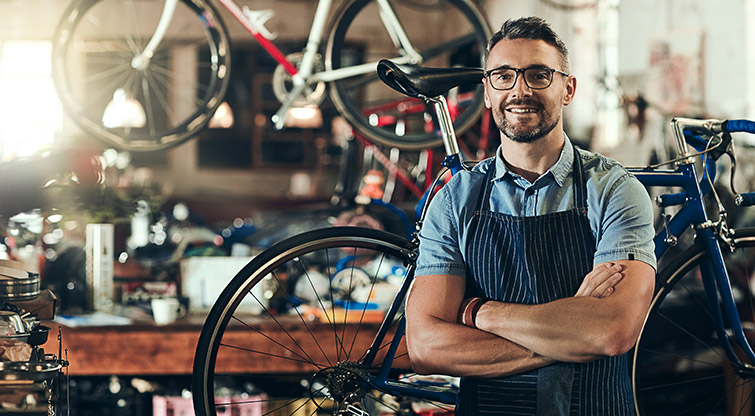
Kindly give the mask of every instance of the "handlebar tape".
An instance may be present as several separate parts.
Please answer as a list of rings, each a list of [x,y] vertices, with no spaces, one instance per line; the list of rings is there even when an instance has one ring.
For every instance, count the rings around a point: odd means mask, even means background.
[[[750,206],[755,205],[755,192],[750,192],[752,193],[742,193],[737,195],[735,199],[735,204],[738,206]]]
[[[728,120],[721,126],[725,131],[732,132],[745,132],[755,134],[755,122],[748,120],[740,119],[738,120]]]

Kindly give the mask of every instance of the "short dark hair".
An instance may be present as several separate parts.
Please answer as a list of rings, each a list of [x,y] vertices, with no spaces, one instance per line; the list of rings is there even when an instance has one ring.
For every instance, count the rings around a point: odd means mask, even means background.
[[[569,57],[568,50],[559,36],[543,18],[532,16],[515,19],[508,19],[501,27],[501,29],[494,34],[489,41],[485,55],[485,62],[487,66],[487,58],[490,52],[497,43],[504,39],[525,39],[542,40],[556,48],[560,56],[561,70],[569,72]]]

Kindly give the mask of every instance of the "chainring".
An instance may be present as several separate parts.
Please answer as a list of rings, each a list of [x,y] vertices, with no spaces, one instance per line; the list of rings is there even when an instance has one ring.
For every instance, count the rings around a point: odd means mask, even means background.
[[[292,104],[294,107],[317,106],[325,99],[326,84],[323,80],[312,85],[307,85],[302,93],[294,99]],[[293,81],[291,76],[282,65],[278,65],[274,71],[272,83],[274,93],[279,102],[284,102],[291,93],[293,89]],[[303,53],[299,52],[287,55],[287,59],[297,68],[299,68],[303,57]],[[322,72],[325,69],[321,55],[316,55],[312,73]]]

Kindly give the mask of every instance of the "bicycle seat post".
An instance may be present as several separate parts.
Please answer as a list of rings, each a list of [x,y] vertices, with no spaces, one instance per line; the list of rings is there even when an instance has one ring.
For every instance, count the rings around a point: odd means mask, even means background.
[[[447,102],[444,96],[441,95],[433,98],[425,98],[425,100],[432,103],[437,116],[442,139],[447,156],[456,155],[460,153],[456,135],[454,129]]]

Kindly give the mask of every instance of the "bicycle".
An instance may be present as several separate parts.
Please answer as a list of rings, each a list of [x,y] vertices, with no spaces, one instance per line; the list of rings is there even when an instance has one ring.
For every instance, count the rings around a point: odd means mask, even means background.
[[[192,384],[197,414],[216,415],[215,385],[242,385],[244,379],[270,384],[264,373],[293,372],[310,376],[302,394],[309,398],[300,404],[297,392],[287,391],[292,396],[291,403],[299,403],[292,413],[301,409],[308,414],[318,411],[342,414],[363,414],[387,403],[373,393],[373,389],[389,392],[396,396],[408,395],[442,403],[454,403],[455,396],[452,390],[430,384],[419,387],[402,379],[411,372],[402,338],[393,333],[403,334],[402,302],[411,282],[411,265],[416,254],[416,244],[394,234],[360,227],[337,227],[311,231],[282,241],[261,254],[241,270],[219,297],[208,316],[198,343]],[[464,168],[444,96],[439,93],[433,104],[439,120],[447,155],[444,165],[453,171]],[[417,69],[415,74],[424,80],[431,76],[433,87],[446,90],[464,83],[480,83],[481,69],[452,68],[443,70]],[[245,351],[263,358],[260,374],[249,378],[234,376],[234,364]],[[257,396],[247,400],[220,400],[219,408],[258,406],[263,397]],[[271,280],[284,293],[282,305],[259,288],[264,285],[269,288]],[[237,338],[233,345],[228,342],[229,337],[239,337],[238,328],[249,329],[261,339]],[[249,315],[250,308],[261,310],[268,320]],[[288,406],[277,401],[267,410],[276,411]],[[321,330],[329,332],[324,339],[314,339]],[[302,342],[308,344],[316,353],[297,346]],[[391,72],[381,63],[382,73]],[[261,341],[267,341],[260,346],[249,345]],[[286,308],[291,314],[280,314]]]
[[[54,85],[69,115],[87,133],[108,144],[124,150],[143,151],[163,149],[180,144],[207,126],[214,112],[222,103],[231,70],[229,34],[219,12],[210,0],[74,0],[64,14],[55,32],[52,61]],[[332,103],[354,128],[371,140],[388,146],[411,150],[433,147],[441,143],[436,122],[427,122],[432,114],[421,101],[389,93],[377,83],[375,73],[376,57],[393,57],[396,62],[445,66],[457,61],[472,60],[471,66],[480,64],[490,30],[484,16],[473,0],[348,0],[334,13],[323,60],[320,49],[333,0],[319,0],[304,52],[285,53],[273,44],[274,35],[265,28],[265,23],[272,15],[272,11],[254,11],[240,5],[234,0],[218,0],[278,64],[273,76],[273,89],[282,107],[273,115],[274,128],[283,128],[288,110],[294,107],[319,105],[324,99],[327,83]],[[483,108],[482,90],[479,86],[463,93],[465,106],[459,105],[454,125],[458,132],[466,130],[476,121]],[[423,25],[410,24],[421,20]],[[443,29],[452,25],[453,31]]]
[[[398,413],[402,406],[399,397],[433,401],[438,406],[455,403],[455,387],[414,382],[404,343],[403,302],[412,281],[417,242],[373,230],[351,227],[338,227],[311,231],[285,240],[262,253],[239,272],[217,300],[204,325],[196,351],[192,386],[197,414],[217,415],[216,408],[254,406],[266,398],[224,400],[214,392],[223,385],[264,382],[272,372],[295,372],[298,380],[306,380],[297,392],[289,392],[300,411],[364,415],[390,408]],[[738,397],[726,390],[723,382],[706,386],[705,395],[676,383],[653,384],[661,376],[694,382],[689,372],[679,375],[667,371],[669,365],[678,371],[700,370],[684,364],[702,364],[700,352],[721,352],[712,366],[722,375],[727,361],[731,363],[731,372],[749,383],[755,358],[743,327],[752,327],[753,316],[739,315],[736,308],[753,297],[749,294],[736,297],[731,288],[735,270],[748,269],[741,254],[755,245],[755,229],[731,228],[713,182],[719,157],[727,153],[735,164],[731,132],[755,132],[755,122],[744,120],[723,121],[676,118],[671,122],[681,156],[663,164],[630,169],[644,185],[655,187],[682,187],[682,193],[660,195],[657,200],[662,207],[682,205],[678,212],[666,217],[654,241],[661,266],[650,311],[631,356],[633,386],[638,414],[671,414],[670,410],[685,414],[707,414],[723,410],[725,400],[732,402]],[[482,70],[401,68],[386,62],[377,66],[382,78],[392,87],[413,97],[435,97],[456,83],[481,79]],[[464,168],[442,98],[430,99],[440,115],[448,157],[443,164],[456,171]],[[682,325],[674,320],[691,317],[692,328],[710,328],[685,333],[697,337],[693,342],[666,342],[669,331]],[[669,253],[690,226],[696,229],[696,243],[679,253]],[[708,218],[704,195],[712,195],[720,207],[714,221]],[[259,289],[272,281],[278,281],[279,298],[265,297]],[[242,374],[237,369],[240,363],[258,362],[258,374]],[[740,206],[755,204],[755,193],[738,194],[732,189]],[[703,309],[703,314],[667,313],[680,306]],[[660,396],[669,405],[658,409],[653,399],[656,388],[665,389]],[[263,314],[254,317],[245,312],[243,304],[258,305]],[[704,167],[701,179],[695,161],[702,159]],[[681,355],[691,349],[693,359],[685,361]],[[279,403],[272,411],[288,407]],[[674,169],[661,169],[671,163]]]

